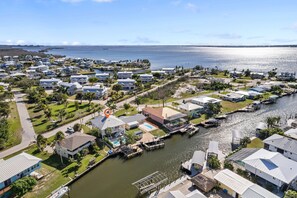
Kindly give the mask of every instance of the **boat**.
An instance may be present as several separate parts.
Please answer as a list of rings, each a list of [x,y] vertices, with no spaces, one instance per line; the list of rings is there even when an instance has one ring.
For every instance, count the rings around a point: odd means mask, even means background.
[[[221,115],[219,115],[216,117],[214,118],[219,119],[227,119],[227,115],[225,114]]]
[[[197,127],[193,127],[189,128],[189,130],[187,132],[189,137],[191,137],[198,132],[199,132],[199,128]]]
[[[68,186],[62,186],[62,187],[53,192],[49,197],[50,198],[59,198],[63,197],[67,192],[68,194],[69,188]]]
[[[217,119],[211,118],[213,119],[206,120],[206,121],[201,123],[202,126],[206,128],[212,127],[216,127],[219,126],[219,121]]]

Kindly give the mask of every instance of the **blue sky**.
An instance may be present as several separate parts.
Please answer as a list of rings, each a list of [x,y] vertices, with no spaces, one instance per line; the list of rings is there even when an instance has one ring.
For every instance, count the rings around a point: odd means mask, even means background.
[[[1,21],[0,44],[28,44],[73,45],[151,45],[172,44],[182,45],[186,44],[235,45],[288,44],[297,44],[297,0],[292,0],[0,0],[0,15]]]

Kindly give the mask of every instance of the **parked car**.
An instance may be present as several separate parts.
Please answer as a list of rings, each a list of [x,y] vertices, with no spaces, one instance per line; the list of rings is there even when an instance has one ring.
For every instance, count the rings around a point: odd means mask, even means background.
[[[73,128],[71,127],[67,127],[67,131],[66,132],[70,133],[74,133],[75,132]]]

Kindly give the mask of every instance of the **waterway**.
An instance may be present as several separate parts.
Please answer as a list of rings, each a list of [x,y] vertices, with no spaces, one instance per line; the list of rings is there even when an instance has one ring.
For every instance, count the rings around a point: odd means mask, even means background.
[[[83,197],[94,198],[102,197],[107,198],[132,198],[137,197],[137,192],[135,187],[130,184],[156,171],[162,171],[167,175],[170,181],[177,179],[182,174],[179,170],[181,162],[190,159],[195,150],[206,150],[211,139],[219,142],[219,147],[224,153],[228,153],[231,149],[232,130],[240,130],[245,134],[250,136],[254,135],[256,125],[261,121],[265,121],[268,116],[281,116],[284,122],[286,118],[297,113],[297,95],[280,98],[276,104],[264,106],[259,111],[251,113],[236,113],[232,115],[217,128],[207,129],[201,128],[199,133],[190,138],[186,136],[176,135],[166,140],[164,149],[151,152],[146,152],[141,156],[126,161],[118,157],[109,159],[81,178],[70,186],[70,198],[79,198]]]

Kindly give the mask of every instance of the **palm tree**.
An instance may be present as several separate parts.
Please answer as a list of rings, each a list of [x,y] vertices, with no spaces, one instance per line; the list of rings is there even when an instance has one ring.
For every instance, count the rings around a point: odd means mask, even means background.
[[[125,110],[125,114],[127,114],[128,109],[129,111],[130,105],[131,104],[126,103],[123,105]]]
[[[46,138],[42,137],[44,136],[40,134],[37,136],[37,145],[40,152],[42,152],[45,147],[47,141]]]
[[[63,121],[63,117],[67,114],[66,113],[65,109],[60,109],[58,115],[59,113],[59,117],[61,121]]]
[[[48,119],[49,120],[51,120],[52,113],[50,108],[48,106],[47,108],[43,110],[45,115]]]
[[[110,137],[111,137],[112,132],[112,128],[108,127],[107,129],[106,127],[105,134]]]
[[[55,135],[55,140],[58,145],[60,145],[60,143],[65,137],[64,133],[62,131],[58,131]],[[60,159],[62,164],[64,165],[63,160],[62,154],[61,156],[60,154]]]
[[[79,104],[78,101],[75,101],[74,104],[76,110],[80,109],[79,108]]]

